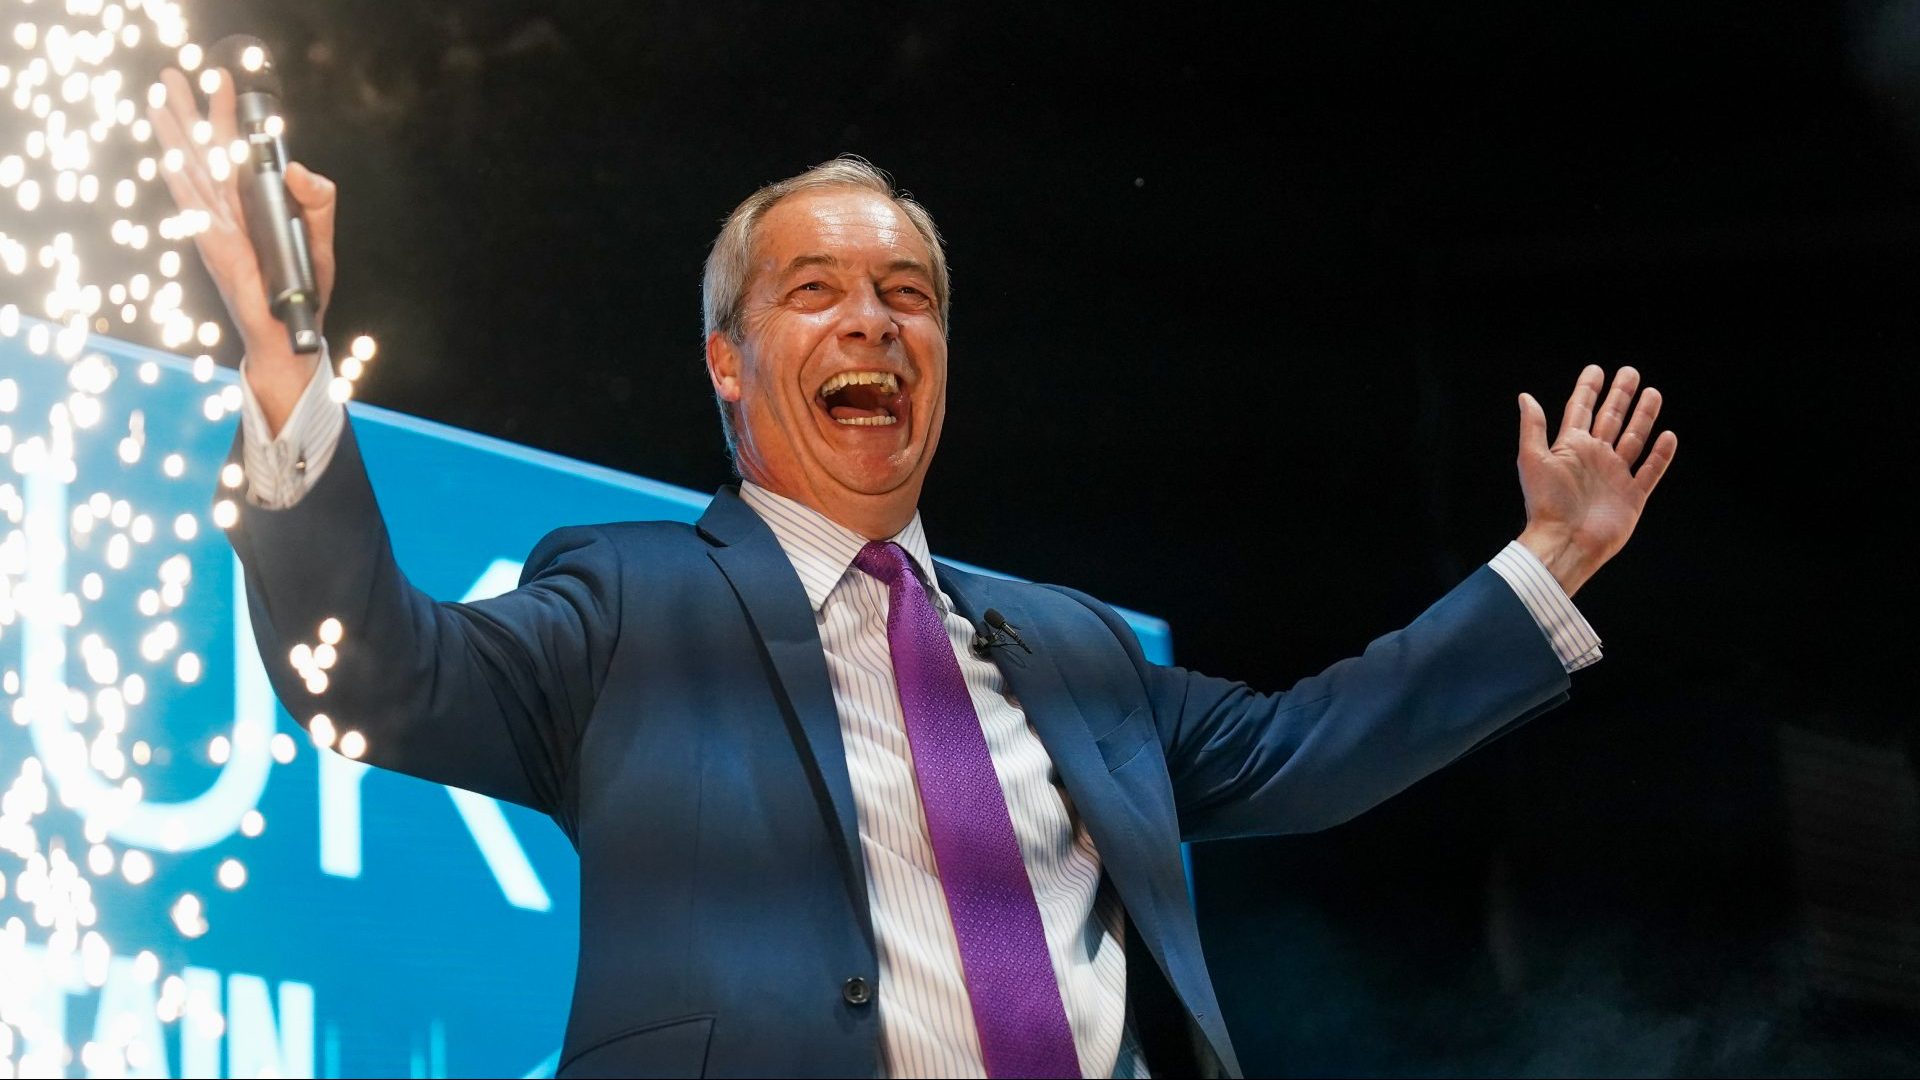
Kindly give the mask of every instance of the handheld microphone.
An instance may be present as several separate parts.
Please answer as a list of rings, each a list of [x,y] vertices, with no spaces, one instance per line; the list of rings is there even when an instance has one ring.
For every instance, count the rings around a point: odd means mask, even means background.
[[[209,63],[225,68],[234,81],[238,124],[247,146],[248,159],[237,164],[239,191],[251,241],[258,257],[272,313],[286,325],[294,353],[316,353],[321,347],[317,291],[305,224],[284,182],[288,158],[282,139],[281,86],[271,55],[260,38],[238,33],[222,39],[208,50]]]
[[[1014,645],[1031,655],[1033,651],[1023,640],[1016,629],[995,609],[989,608],[984,614],[984,620],[988,626],[989,630],[977,632],[972,646],[976,654],[983,657],[993,648]],[[1006,635],[1007,640],[1000,640],[1000,634]]]

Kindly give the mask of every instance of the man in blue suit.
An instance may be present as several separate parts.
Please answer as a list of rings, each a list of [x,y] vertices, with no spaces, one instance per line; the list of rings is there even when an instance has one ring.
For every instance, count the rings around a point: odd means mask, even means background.
[[[268,312],[237,200],[192,154],[170,181],[179,204],[210,214],[198,244],[246,344],[242,438],[247,504],[229,535],[246,568],[255,629],[281,699],[296,718],[362,732],[370,762],[539,808],[566,830],[581,855],[581,951],[560,1075],[1238,1075],[1183,884],[1180,841],[1321,829],[1349,818],[1564,698],[1570,671],[1598,657],[1598,643],[1568,598],[1625,543],[1677,446],[1671,432],[1652,438],[1661,399],[1629,368],[1581,373],[1550,446],[1540,405],[1521,395],[1519,469],[1529,520],[1521,537],[1406,628],[1279,694],[1148,662],[1124,622],[1098,600],[1066,588],[984,578],[932,561],[915,507],[945,419],[949,282],[941,242],[928,213],[859,159],[840,158],[753,194],[733,212],[715,243],[704,279],[707,366],[741,483],[721,490],[699,523],[617,523],[559,530],[540,542],[515,592],[472,604],[439,603],[412,588],[396,563],[344,409],[328,398],[329,364],[288,352],[286,331]],[[323,295],[332,281],[333,186],[298,166],[287,179],[308,220]],[[329,677],[308,682],[284,658],[332,618],[346,627]],[[186,83],[170,73],[170,103],[152,116],[166,143],[187,149],[198,113]],[[224,84],[210,101],[216,147],[233,137],[232,95]]]

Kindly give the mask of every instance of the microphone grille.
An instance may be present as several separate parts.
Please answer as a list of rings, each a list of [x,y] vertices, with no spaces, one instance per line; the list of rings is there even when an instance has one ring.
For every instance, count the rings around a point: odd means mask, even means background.
[[[264,93],[277,99],[282,96],[282,86],[271,52],[260,38],[246,34],[233,34],[219,40],[207,49],[207,65],[225,68],[234,79],[236,93]]]

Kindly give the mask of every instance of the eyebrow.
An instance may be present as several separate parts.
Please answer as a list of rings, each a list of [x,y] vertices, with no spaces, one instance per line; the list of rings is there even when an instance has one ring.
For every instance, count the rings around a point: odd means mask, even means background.
[[[797,257],[790,261],[781,272],[781,276],[785,276],[803,268],[815,266],[822,266],[835,267],[839,266],[839,260],[833,256],[825,254],[805,254]]]
[[[842,264],[834,255],[822,253],[800,255],[791,260],[781,272],[782,278],[804,268],[818,266],[837,268]],[[932,273],[928,267],[917,259],[901,258],[890,261],[885,268],[888,273],[911,272],[920,274],[931,279]]]

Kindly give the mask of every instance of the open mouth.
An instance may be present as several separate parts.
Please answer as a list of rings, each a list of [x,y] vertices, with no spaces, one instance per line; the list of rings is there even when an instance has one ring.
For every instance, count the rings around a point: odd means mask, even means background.
[[[888,426],[898,422],[905,403],[897,375],[875,371],[851,371],[835,375],[822,385],[817,396],[822,406],[835,423],[845,426]]]

